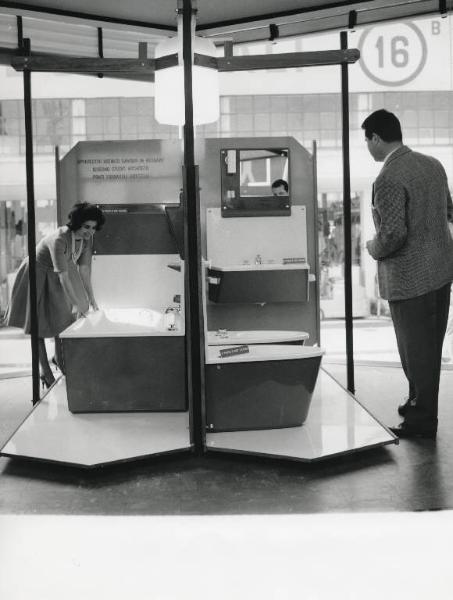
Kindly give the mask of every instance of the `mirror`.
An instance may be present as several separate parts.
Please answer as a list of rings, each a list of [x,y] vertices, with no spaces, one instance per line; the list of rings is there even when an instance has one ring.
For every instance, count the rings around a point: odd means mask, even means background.
[[[289,180],[289,150],[278,148],[265,148],[261,149],[235,149],[221,150],[222,204],[222,217],[273,216],[291,215],[291,206]]]

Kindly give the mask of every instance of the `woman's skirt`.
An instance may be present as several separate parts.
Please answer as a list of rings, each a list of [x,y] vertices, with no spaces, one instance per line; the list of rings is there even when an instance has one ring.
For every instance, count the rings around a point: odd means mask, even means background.
[[[44,269],[37,263],[36,272],[38,330],[38,337],[43,338],[54,337],[58,335],[75,320],[72,310],[60,282],[58,273],[51,270]],[[10,304],[5,319],[6,325],[22,328],[28,335],[31,331],[31,318],[29,284],[29,263],[27,257],[22,263],[18,270],[13,287]]]

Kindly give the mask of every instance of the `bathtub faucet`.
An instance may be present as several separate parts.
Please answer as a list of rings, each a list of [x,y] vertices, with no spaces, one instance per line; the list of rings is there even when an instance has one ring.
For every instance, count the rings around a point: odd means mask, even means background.
[[[260,254],[257,254],[255,258],[255,263],[256,265],[261,264],[262,264],[262,258]]]
[[[181,311],[181,305],[175,306],[170,306],[165,309],[165,320],[167,327],[168,331],[175,331],[176,329],[177,320],[180,315]]]

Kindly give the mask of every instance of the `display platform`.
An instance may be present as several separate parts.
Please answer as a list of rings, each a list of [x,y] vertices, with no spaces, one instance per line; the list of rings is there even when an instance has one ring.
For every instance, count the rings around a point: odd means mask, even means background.
[[[21,457],[84,467],[93,467],[190,449],[189,416],[188,412],[157,413],[145,412],[72,414],[68,409],[65,380],[63,376],[35,407],[1,450],[0,455],[8,457]]]
[[[278,429],[266,430],[208,433],[206,437],[207,450],[269,456],[307,462],[311,462],[336,456],[394,443],[398,444],[398,438],[376,419],[346,390],[330,375],[321,368],[318,377],[307,419],[303,426]]]
[[[94,467],[190,449],[189,413],[107,413],[73,414],[68,410],[66,392],[65,379],[61,378],[35,407],[0,451],[1,456],[16,458],[26,458],[84,467]],[[270,430],[245,431],[207,434],[206,447],[208,451],[215,451],[253,454],[309,462],[399,442],[397,438],[376,419],[348,392],[331,376],[321,368],[307,419],[304,426]]]

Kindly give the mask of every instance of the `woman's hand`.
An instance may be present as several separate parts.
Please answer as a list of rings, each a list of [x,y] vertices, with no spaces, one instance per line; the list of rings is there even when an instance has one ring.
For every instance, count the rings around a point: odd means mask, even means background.
[[[100,310],[99,307],[94,299],[90,302],[92,308],[94,311],[98,311]]]
[[[74,304],[73,307],[72,311],[73,313],[76,317],[78,319],[83,317],[83,318],[87,317],[89,309],[89,305],[87,304]]]

